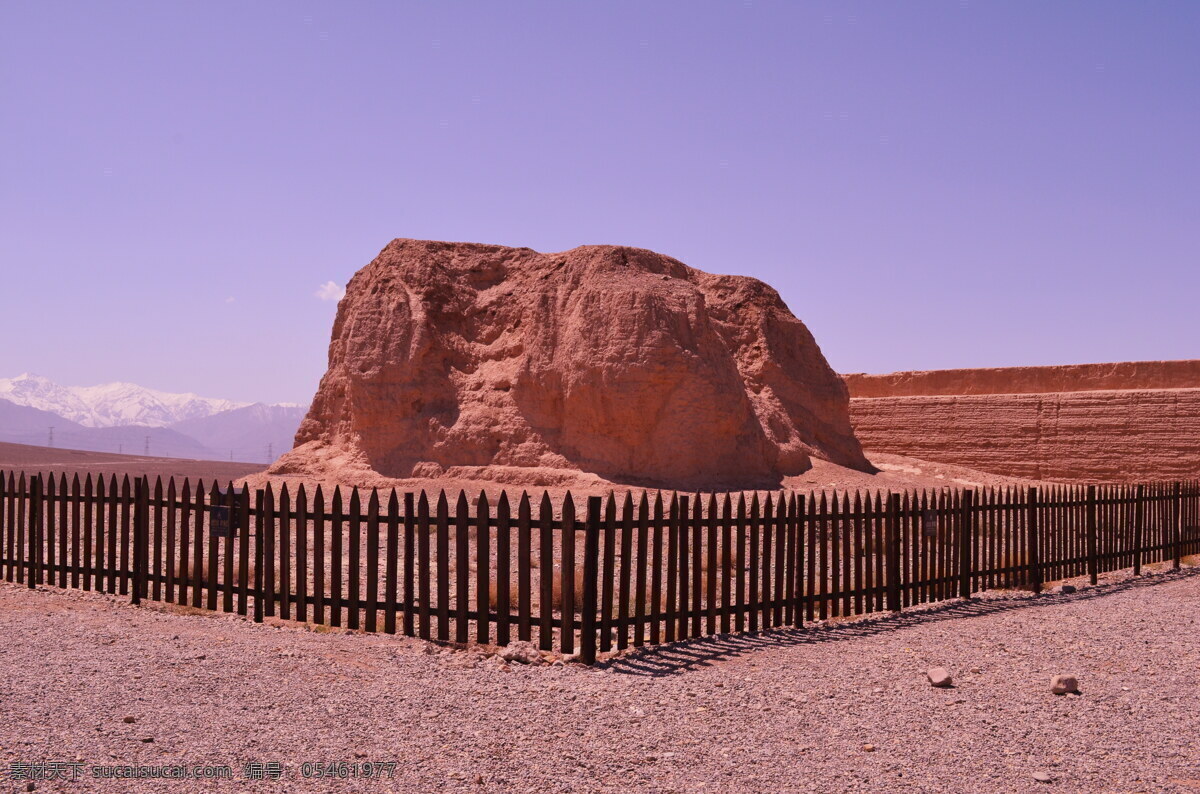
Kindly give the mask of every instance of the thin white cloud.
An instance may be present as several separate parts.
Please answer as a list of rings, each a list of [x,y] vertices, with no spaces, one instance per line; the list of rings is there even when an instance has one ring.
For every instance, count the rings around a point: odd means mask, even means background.
[[[227,304],[231,304],[235,302],[235,297],[231,296],[230,296],[225,299],[225,303]]]
[[[340,301],[345,294],[345,288],[332,281],[327,281],[321,285],[314,294],[319,299],[325,301],[332,301],[336,302]]]

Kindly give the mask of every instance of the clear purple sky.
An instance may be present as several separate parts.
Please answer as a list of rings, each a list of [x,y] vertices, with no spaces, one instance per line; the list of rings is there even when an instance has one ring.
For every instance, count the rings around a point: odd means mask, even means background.
[[[665,252],[703,270],[754,275],[776,286],[840,372],[1200,357],[1200,3],[1188,1],[716,2],[356,2],[4,2],[0,3],[0,377],[31,370],[70,385],[116,380],[244,400],[307,401],[323,372],[334,303],[313,295],[325,281],[344,282],[394,236],[494,242],[554,251],[588,243],[630,244]]]

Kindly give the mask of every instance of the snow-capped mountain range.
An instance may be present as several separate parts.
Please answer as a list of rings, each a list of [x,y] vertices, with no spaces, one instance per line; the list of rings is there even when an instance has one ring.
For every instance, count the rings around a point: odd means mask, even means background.
[[[159,391],[128,383],[119,382],[87,387],[63,386],[43,377],[31,374],[23,374],[15,378],[0,379],[0,398],[16,404],[54,413],[86,427],[98,428],[128,426],[165,427],[182,421],[203,418],[222,412],[250,405],[227,400],[201,397],[191,393],[179,394]]]
[[[125,454],[252,462],[270,461],[290,448],[307,408],[293,404],[238,403],[234,401],[163,392],[127,383],[115,383],[89,387],[65,387],[39,376],[26,374],[10,379],[0,379],[0,442]]]

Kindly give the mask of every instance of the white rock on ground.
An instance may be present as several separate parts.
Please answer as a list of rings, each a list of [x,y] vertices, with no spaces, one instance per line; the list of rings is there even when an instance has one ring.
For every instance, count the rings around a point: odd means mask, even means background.
[[[926,674],[931,686],[941,688],[947,688],[953,686],[953,680],[949,672],[944,667],[935,667],[929,669]]]
[[[518,662],[524,664],[537,664],[543,659],[538,647],[527,641],[515,641],[501,650],[500,655],[505,661],[514,662]]]

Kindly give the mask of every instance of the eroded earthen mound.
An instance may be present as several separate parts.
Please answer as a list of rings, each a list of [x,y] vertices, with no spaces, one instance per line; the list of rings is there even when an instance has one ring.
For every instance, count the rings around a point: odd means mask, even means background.
[[[810,333],[769,286],[752,278],[706,274],[652,251],[614,246],[586,246],[551,254],[499,246],[399,239],[351,279],[335,320],[327,370],[292,450],[271,467],[271,474],[299,474],[347,481],[374,476],[474,478],[533,485],[561,484],[584,472],[617,483],[687,488],[771,486],[810,467],[810,455],[856,469],[870,469],[849,424],[847,387],[830,368]]]

